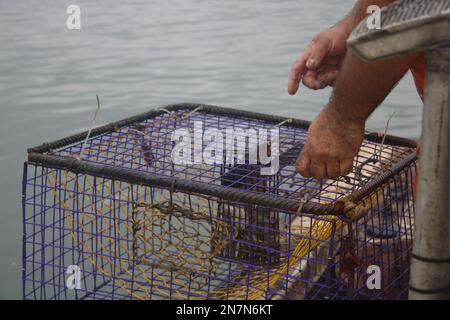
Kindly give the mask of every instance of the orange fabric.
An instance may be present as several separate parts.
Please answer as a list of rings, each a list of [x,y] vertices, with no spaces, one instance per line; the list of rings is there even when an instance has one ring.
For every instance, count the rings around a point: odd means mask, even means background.
[[[421,53],[418,57],[413,63],[410,69],[412,73],[415,83],[418,92],[423,102],[424,95],[425,79],[425,60],[424,53]]]

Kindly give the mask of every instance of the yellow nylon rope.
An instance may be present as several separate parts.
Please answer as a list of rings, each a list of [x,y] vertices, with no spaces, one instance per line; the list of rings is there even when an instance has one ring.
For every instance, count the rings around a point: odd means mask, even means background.
[[[227,245],[226,241],[216,244],[216,250],[209,251],[208,230],[210,239],[214,237],[212,222],[207,220],[209,216],[208,207],[198,204],[197,217],[203,219],[204,223],[198,223],[196,227],[205,229],[205,235],[195,229],[196,224],[186,225],[183,215],[166,214],[167,208],[154,205],[168,200],[162,190],[103,179],[100,185],[94,186],[89,175],[78,177],[65,170],[60,180],[53,169],[53,174],[46,174],[48,184],[55,195],[54,199],[59,199],[59,189],[64,190],[65,198],[59,204],[64,210],[68,228],[75,243],[81,248],[81,252],[97,272],[114,279],[116,285],[132,298],[144,300],[151,298],[156,294],[163,298],[182,299],[208,296],[219,299],[262,299],[267,290],[273,288],[290,275],[294,267],[298,266],[332,236],[333,228],[337,233],[346,223],[333,216],[326,216],[324,220],[310,218],[310,224],[306,227],[286,229],[292,239],[282,239],[285,245],[289,242],[289,258],[282,260],[279,266],[269,271],[254,271],[232,280],[233,284],[229,284],[219,288],[207,289],[208,276],[193,276],[192,269],[205,273],[216,272],[217,262],[213,261],[220,249]],[[114,209],[113,202],[130,201],[130,191],[134,187],[158,192],[158,202],[152,198],[151,204],[142,206],[144,219],[137,218],[130,223],[130,210],[124,204]],[[144,230],[136,236],[144,248],[153,239],[159,239],[159,248],[144,253],[136,259],[136,253],[126,242],[127,235],[135,231],[136,225]],[[383,194],[377,190],[357,206],[350,203],[348,216],[358,217],[364,214],[369,206]],[[132,156],[118,153],[109,164],[114,165],[117,160],[132,165]],[[117,137],[114,141],[116,149],[125,148],[131,138],[123,139]],[[190,203],[185,199],[190,195],[174,194],[174,203],[181,204]],[[156,267],[149,265],[145,258],[145,254],[150,254],[162,264]],[[171,244],[167,240],[167,234],[157,234],[166,226],[171,225]],[[163,124],[171,118],[163,118],[157,121],[155,130],[164,130]],[[205,168],[203,177],[214,179],[214,171]],[[164,250],[175,245],[178,253],[172,255]],[[75,198],[78,210],[77,221],[74,216],[75,208],[71,207]],[[337,194],[337,190],[329,190],[325,188],[321,194]],[[160,166],[174,175],[174,167]],[[68,184],[77,183],[78,189],[71,191]],[[99,146],[100,152],[108,152],[108,146]],[[91,214],[82,210],[83,204],[87,208],[91,208]],[[86,148],[85,159],[90,157],[90,149]],[[134,261],[134,274],[130,269],[130,261]],[[112,227],[115,233],[112,237],[107,234]],[[144,231],[152,233],[150,238],[143,235]],[[231,234],[224,224],[221,230]],[[97,231],[94,235],[88,230],[92,227]],[[83,179],[87,188],[77,182]],[[135,194],[134,201],[143,195]],[[184,167],[184,174],[192,169]],[[220,224],[219,220],[215,219],[214,224]],[[116,211],[116,218],[110,217]],[[332,188],[340,188],[338,183]],[[177,286],[168,290],[173,284]],[[138,252],[143,250],[139,245]],[[181,210],[191,208],[175,208]],[[91,242],[95,242],[95,250]],[[109,140],[110,148],[113,141]]]
[[[150,297],[150,288],[134,280],[134,290],[131,290],[131,283],[116,277],[114,273],[106,269],[103,265],[109,266],[109,269],[114,270],[114,261],[107,255],[117,256],[117,240],[110,238],[105,244],[105,239],[101,240],[99,236],[90,236],[85,240],[79,239],[75,229],[76,224],[81,229],[81,234],[88,234],[87,226],[90,222],[97,228],[97,219],[103,219],[103,229],[108,230],[111,226],[106,223],[111,217],[105,215],[114,211],[112,201],[103,202],[99,205],[94,203],[94,188],[89,177],[83,176],[89,190],[83,190],[81,183],[77,183],[79,193],[83,196],[85,203],[88,199],[91,210],[98,207],[94,213],[86,214],[82,209],[81,197],[76,197],[79,215],[75,224],[72,205],[75,192],[70,192],[67,186],[69,182],[74,183],[76,178],[75,176],[70,177],[68,172],[64,170],[64,178],[59,182],[68,195],[60,204],[65,210],[65,217],[73,239],[82,249],[82,253],[98,272],[110,277],[115,277],[115,283],[128,294],[134,298],[144,300]],[[330,216],[328,221],[312,219],[311,231],[307,228],[290,239],[299,238],[289,259],[285,261],[277,268],[269,272],[265,271],[254,272],[250,274],[250,279],[246,279],[233,285],[218,289],[214,289],[209,292],[210,297],[220,299],[247,299],[251,300],[261,298],[267,290],[274,286],[289,273],[289,269],[300,263],[301,259],[308,257],[309,253],[317,249],[319,245],[330,238],[332,229],[335,223],[335,230],[339,230],[343,224],[339,219]],[[169,279],[163,272],[154,272],[149,276],[147,266],[136,265],[135,267],[141,275],[143,282],[148,282],[152,287],[151,291],[163,297],[183,299],[188,297],[188,291],[195,299],[195,295],[204,296],[209,293],[205,289],[188,287],[185,274],[176,271],[172,273],[171,283],[178,285],[181,289],[173,289],[171,296],[169,291],[164,289],[170,287]],[[124,236],[117,224],[115,228],[119,242],[118,248],[132,257],[133,253],[121,240]],[[58,178],[47,175],[49,181],[54,178],[54,182],[49,182],[55,195],[55,199],[58,199]],[[111,189],[112,182],[108,182],[106,186],[97,186],[96,193],[107,190],[110,199],[114,199]],[[118,258],[120,272],[130,277],[134,276],[131,271],[122,265],[122,259]],[[156,222],[158,217],[167,216],[152,208],[153,216],[149,222]],[[123,188],[118,188],[116,196],[119,200],[131,185],[127,185]],[[97,255],[89,242],[94,238],[98,250],[103,251],[102,255]],[[205,260],[197,259],[200,263],[195,267],[205,268]],[[180,265],[184,265],[187,261],[182,259],[180,253],[177,257]],[[127,214],[126,207],[121,207],[118,214]],[[131,230],[133,226],[127,225],[127,231]],[[118,223],[117,216],[113,223]],[[101,263],[96,262],[97,257]],[[119,182],[114,183],[123,184]]]

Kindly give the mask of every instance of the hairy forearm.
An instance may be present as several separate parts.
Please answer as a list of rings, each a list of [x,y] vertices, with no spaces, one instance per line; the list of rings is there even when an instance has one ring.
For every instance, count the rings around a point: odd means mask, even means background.
[[[376,108],[385,98],[400,79],[402,78],[409,68],[416,55],[412,55],[396,59],[368,63],[361,60],[348,50],[342,64],[340,72],[335,82],[334,88],[327,109],[335,114],[345,122],[351,121],[357,123],[363,123]],[[396,0],[358,0],[349,15],[336,26],[349,34],[367,15],[367,8],[371,5],[376,5],[382,7],[394,2]]]
[[[392,89],[408,70],[413,60],[417,58],[417,55],[410,55],[405,57],[383,61],[369,62],[365,62],[358,58],[354,53],[349,50],[345,57],[338,77],[335,84],[327,109],[333,112],[341,119],[346,122],[363,123],[381,102],[382,102]]]

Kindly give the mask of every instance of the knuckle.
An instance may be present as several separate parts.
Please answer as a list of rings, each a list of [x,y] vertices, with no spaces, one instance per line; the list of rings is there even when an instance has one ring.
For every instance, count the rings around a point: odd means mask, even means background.
[[[317,45],[318,44],[325,46],[328,44],[329,40],[329,38],[327,37],[325,32],[321,32],[312,38],[311,42],[313,42]]]
[[[349,165],[345,167],[344,166],[343,172],[344,170],[344,174],[347,174],[351,172],[353,168],[351,164]]]
[[[329,169],[328,172],[327,176],[329,177],[327,178],[333,179],[339,177],[340,173],[335,169]]]
[[[321,32],[317,34],[312,38],[311,42],[318,42],[323,40],[324,38],[324,34],[325,33]]]
[[[332,159],[332,157],[329,152],[329,151],[324,149],[320,149],[315,151],[315,156],[318,158],[325,159],[323,160],[328,160]]]

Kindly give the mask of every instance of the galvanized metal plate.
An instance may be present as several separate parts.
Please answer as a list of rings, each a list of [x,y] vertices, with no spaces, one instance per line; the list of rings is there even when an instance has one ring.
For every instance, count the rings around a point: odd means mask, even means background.
[[[360,57],[366,60],[374,60],[392,57],[445,45],[450,43],[450,0],[403,0],[394,3],[381,9],[380,16],[380,28],[369,29],[369,25],[366,20],[362,21],[359,25],[352,33],[347,41],[350,48],[354,50]]]

